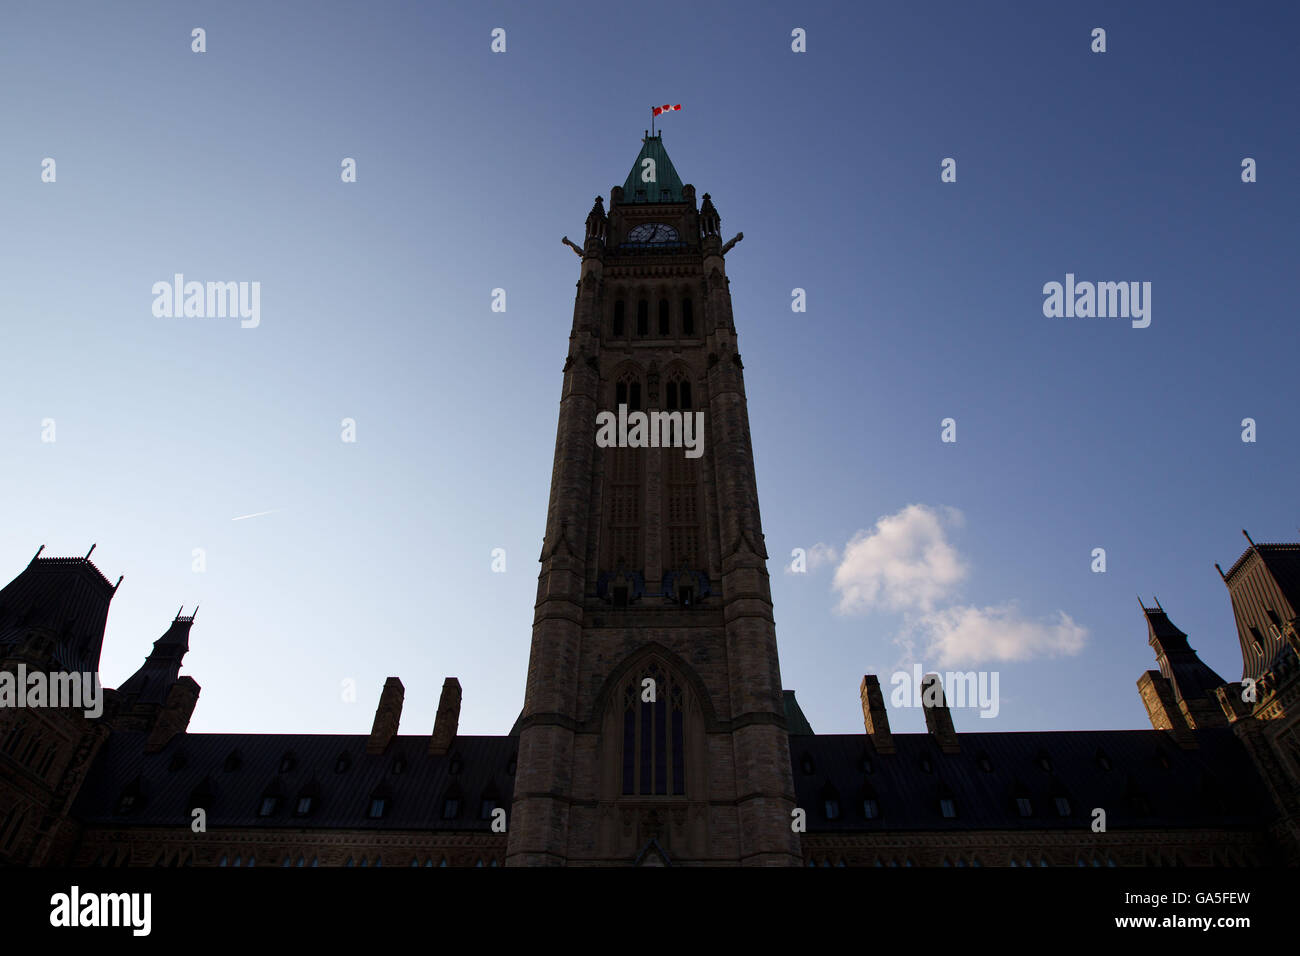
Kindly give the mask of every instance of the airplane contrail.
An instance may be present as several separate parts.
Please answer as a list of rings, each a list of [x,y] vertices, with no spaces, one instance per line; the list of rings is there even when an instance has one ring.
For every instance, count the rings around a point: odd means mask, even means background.
[[[272,510],[254,513],[235,517],[230,520],[234,521],[238,521],[246,519],[271,514],[277,512],[282,509],[272,509]]]

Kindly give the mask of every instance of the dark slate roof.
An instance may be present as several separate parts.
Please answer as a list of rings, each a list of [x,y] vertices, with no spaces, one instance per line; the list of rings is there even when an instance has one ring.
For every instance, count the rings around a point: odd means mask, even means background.
[[[115,589],[88,557],[42,558],[38,553],[26,568],[0,591],[0,645],[17,643],[24,639],[28,628],[39,625],[57,634],[56,663],[64,670],[83,672],[98,671],[107,614]]]
[[[84,822],[122,826],[188,826],[194,806],[206,809],[208,827],[458,830],[486,830],[491,822],[480,818],[481,801],[489,797],[508,810],[514,790],[513,763],[517,741],[511,737],[459,736],[447,756],[429,756],[429,736],[396,736],[384,755],[368,755],[366,735],[254,734],[182,734],[156,754],[144,754],[145,733],[115,732],[105,744],[78,797],[73,814]],[[388,810],[381,819],[367,816],[373,796],[389,797]],[[456,819],[442,819],[445,797],[458,794],[461,804]],[[134,811],[124,814],[116,813],[128,788],[139,790]],[[313,810],[304,818],[294,815],[299,796],[315,795]],[[258,814],[265,795],[281,797],[276,812],[265,818]],[[338,772],[339,755],[347,756],[348,769]],[[292,757],[292,767],[280,772],[286,754]],[[205,785],[211,796],[201,797]]]
[[[1090,825],[1092,808],[1106,809],[1108,830],[1205,827],[1259,829],[1276,814],[1250,759],[1229,728],[1195,731],[1199,750],[1181,750],[1163,730],[959,734],[961,753],[944,755],[928,734],[894,735],[896,754],[877,754],[866,735],[790,736],[790,748],[798,805],[807,810],[808,833],[942,830],[1076,830]],[[958,816],[945,819],[940,808],[941,796],[954,799]],[[879,817],[867,820],[862,803],[870,795],[878,801]],[[1033,816],[1020,817],[1016,802],[1018,795],[1030,798]],[[1067,796],[1071,812],[1064,819],[1057,814],[1054,797]],[[837,796],[841,817],[827,819],[825,802]],[[1045,755],[1051,770],[1043,770],[1038,760]],[[991,771],[981,769],[981,758],[987,756]],[[1102,768],[1102,754],[1112,769]]]
[[[178,613],[167,631],[155,642],[151,652],[141,667],[117,689],[120,694],[136,702],[161,705],[165,703],[168,692],[177,679],[183,660],[189,649],[188,637],[194,620],[193,616],[183,617]]]
[[[683,202],[683,184],[662,143],[662,134],[644,137],[642,148],[624,184],[623,203]],[[654,159],[656,182],[642,182],[642,161],[647,158]],[[638,191],[645,194],[638,197]]]
[[[1172,681],[1177,693],[1184,699],[1207,697],[1213,699],[1214,689],[1228,683],[1202,660],[1189,644],[1187,635],[1171,622],[1166,612],[1158,606],[1154,608],[1142,607],[1149,628],[1149,642],[1156,651],[1162,676]]]
[[[784,690],[783,694],[785,715],[789,734],[812,735],[814,732],[796,699],[794,690]]]
[[[1300,608],[1300,603],[1295,598],[1300,595],[1300,544],[1292,543],[1259,543],[1247,548],[1224,576],[1226,583],[1231,584],[1236,576],[1246,564],[1252,554],[1256,554],[1277,582],[1284,595],[1290,600],[1295,607]]]

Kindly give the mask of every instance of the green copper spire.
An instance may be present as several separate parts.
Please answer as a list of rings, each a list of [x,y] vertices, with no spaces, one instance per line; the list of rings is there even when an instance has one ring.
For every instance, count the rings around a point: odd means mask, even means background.
[[[635,163],[624,184],[623,203],[683,202],[683,184],[665,150],[662,141],[662,134],[645,136],[643,145]],[[649,168],[645,163],[646,159],[653,160],[655,181],[643,181],[643,171]]]

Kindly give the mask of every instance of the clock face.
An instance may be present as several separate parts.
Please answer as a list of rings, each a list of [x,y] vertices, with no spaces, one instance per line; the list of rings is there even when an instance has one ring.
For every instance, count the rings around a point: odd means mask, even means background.
[[[679,241],[679,235],[676,229],[668,225],[659,223],[644,223],[633,228],[627,235],[627,241],[641,243],[666,243]]]

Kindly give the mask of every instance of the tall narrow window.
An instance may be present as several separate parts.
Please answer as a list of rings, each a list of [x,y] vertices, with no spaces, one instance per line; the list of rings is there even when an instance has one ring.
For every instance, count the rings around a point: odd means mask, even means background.
[[[688,410],[692,408],[691,385],[689,381],[682,381],[680,384],[680,400],[681,408]]]
[[[625,307],[623,299],[620,299],[615,302],[612,330],[613,337],[622,337],[625,333]]]
[[[645,299],[638,302],[637,319],[637,328],[636,333],[640,338],[649,335],[648,303]]]
[[[634,793],[636,754],[635,750],[636,734],[636,720],[635,703],[636,697],[632,684],[625,689],[623,737],[623,794],[630,795]]]
[[[683,335],[694,335],[693,304],[691,298],[684,298],[681,303],[682,313],[682,331]]]
[[[609,533],[601,544],[604,551],[603,567],[608,570],[638,571],[643,567],[642,514],[644,451],[639,448],[606,448],[605,497],[607,501],[605,522]],[[630,369],[615,384],[615,410],[620,405],[627,405],[630,411],[639,410],[642,404],[642,385]]]
[[[684,743],[683,720],[683,696],[680,686],[674,684],[671,689],[672,713],[672,765],[673,795],[684,795]]]
[[[684,692],[678,684],[667,676],[660,664],[653,664],[633,678],[624,689],[623,718],[622,792],[626,795],[681,796],[685,793]],[[655,701],[642,700],[642,681],[648,677],[655,681]]]
[[[666,384],[666,393],[665,408],[668,410],[674,410],[678,408],[678,383],[675,381],[671,381]]]
[[[658,309],[658,335],[665,336],[669,335],[670,327],[669,304],[667,299],[660,299]]]

